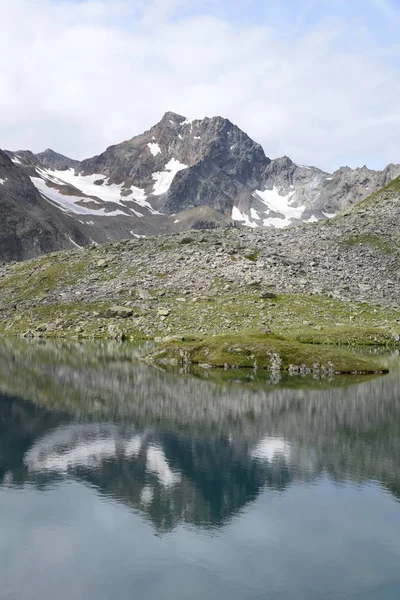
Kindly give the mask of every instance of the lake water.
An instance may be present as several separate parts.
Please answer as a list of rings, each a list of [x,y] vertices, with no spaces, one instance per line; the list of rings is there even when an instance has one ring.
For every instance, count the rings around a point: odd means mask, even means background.
[[[2,340],[0,348],[0,600],[56,600],[257,599],[326,599],[399,600],[400,590],[400,358],[390,357],[391,374],[379,378],[320,380],[272,377],[261,373],[207,372],[201,377],[171,375],[137,362],[137,349],[128,345],[74,345]]]

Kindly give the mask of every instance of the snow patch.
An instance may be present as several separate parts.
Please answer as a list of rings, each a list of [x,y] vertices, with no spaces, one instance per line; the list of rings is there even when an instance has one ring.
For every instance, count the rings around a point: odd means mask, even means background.
[[[318,222],[318,218],[314,215],[313,215],[308,219],[304,221],[307,223],[311,223]]]
[[[140,239],[142,238],[146,238],[146,235],[143,235],[137,234],[132,231],[130,231],[131,235],[136,238]]]
[[[285,228],[291,225],[293,223],[290,219],[278,217],[269,217],[263,220],[263,226],[266,227],[272,227],[280,229]]]
[[[174,224],[178,223],[181,221],[178,219],[177,218],[174,222]]]
[[[173,157],[165,166],[165,170],[162,172],[157,172],[152,174],[152,177],[155,182],[152,194],[156,196],[164,194],[168,191],[177,172],[182,170],[188,168],[188,165],[181,163]]]
[[[250,221],[248,215],[241,213],[241,212],[235,205],[232,210],[232,220],[242,222],[245,226],[253,228],[254,228],[258,227],[256,223]]]
[[[195,141],[196,140],[200,140],[201,138],[201,136],[194,136]]]
[[[280,195],[278,189],[274,186],[272,190],[265,190],[263,191],[257,190],[253,193],[253,197],[257,198],[266,205],[269,210],[283,215],[283,218],[277,217],[271,217],[264,220],[264,226],[273,226],[279,228],[283,228],[289,226],[293,219],[300,219],[302,214],[305,209],[305,206],[296,207],[291,205],[290,201],[295,192],[294,190],[290,192],[285,196]]]
[[[22,164],[22,163],[20,159],[21,158],[17,156],[19,155],[14,155],[11,159],[13,163],[18,164]]]
[[[4,185],[7,180],[7,178],[5,179],[0,178],[0,185]]]
[[[336,213],[332,213],[322,212],[323,215],[327,218],[332,218],[336,216]]]
[[[151,214],[162,214],[152,208],[143,189],[133,186],[129,188],[124,188],[124,184],[109,184],[109,179],[102,174],[84,175],[76,175],[73,168],[63,171],[54,171],[47,169],[36,168],[37,172],[42,178],[58,185],[63,185],[68,184],[77,188],[77,192],[93,198],[94,203],[97,198],[105,202],[111,202],[125,208],[128,202],[134,202],[143,208],[148,209]],[[113,215],[110,212],[102,213],[93,210],[92,214],[102,214]],[[144,216],[128,207],[137,216]],[[94,181],[103,181],[102,185],[95,184]],[[64,199],[73,196],[67,196],[59,194]],[[115,213],[127,215],[126,211]],[[79,197],[79,202],[85,199]]]
[[[326,177],[326,181],[330,181],[333,180],[333,177]]]
[[[47,186],[46,182],[41,177],[31,177],[32,182],[44,198],[56,205],[64,212],[67,212],[77,214],[112,216],[122,215],[126,216],[126,212],[118,210],[110,211],[106,212],[104,208],[100,208],[96,210],[85,207],[76,203],[86,199],[80,196],[66,195],[62,194],[55,188]]]
[[[68,237],[69,241],[76,247],[79,249],[80,249],[84,248],[78,244],[69,236]]]
[[[161,149],[158,143],[153,143],[149,142],[147,145],[150,151],[153,156],[156,156],[161,153]]]
[[[259,220],[260,220],[260,217],[257,211],[253,208],[250,209],[250,214],[252,218],[252,219]]]

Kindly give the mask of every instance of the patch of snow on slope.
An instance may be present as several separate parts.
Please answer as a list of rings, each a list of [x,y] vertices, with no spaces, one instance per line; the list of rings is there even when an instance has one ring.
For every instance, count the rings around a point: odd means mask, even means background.
[[[14,155],[11,159],[13,163],[18,164],[22,164],[22,163],[20,159],[21,158],[17,156],[19,155]]]
[[[242,214],[239,209],[235,206],[234,206],[232,210],[232,220],[242,222],[245,226],[254,228],[258,226],[256,223],[250,221],[248,215]]]
[[[326,177],[326,181],[330,181],[333,180],[333,177]]]
[[[188,168],[188,165],[183,164],[174,158],[172,158],[165,166],[165,170],[162,172],[157,172],[152,174],[152,177],[155,182],[152,194],[157,196],[166,193],[169,189],[176,174],[178,172],[184,169]]]
[[[95,174],[86,176],[82,175],[76,175],[73,168],[63,171],[55,171],[38,169],[39,173],[58,183],[67,183],[77,188],[87,196],[94,196],[104,201],[108,202],[121,203],[121,200],[127,199],[131,196],[136,200],[144,200],[147,198],[142,189],[132,186],[130,195],[126,196],[122,195],[123,184],[108,184],[108,178],[101,174]],[[104,183],[101,185],[97,185],[93,182],[101,180]]]
[[[304,221],[307,223],[311,223],[318,222],[318,218],[314,215],[313,215],[308,219]]]
[[[124,212],[117,210],[106,212],[104,208],[100,208],[97,210],[78,205],[77,202],[80,202],[85,198],[81,197],[61,194],[57,189],[47,186],[46,182],[41,177],[31,177],[32,182],[45,199],[49,200],[59,208],[65,212],[77,214],[112,216],[122,215],[127,216],[126,212]]]
[[[162,214],[152,208],[151,204],[147,201],[147,197],[143,189],[133,186],[127,189],[131,192],[125,195],[127,190],[123,190],[123,184],[108,184],[109,179],[101,174],[95,174],[87,176],[81,175],[76,175],[73,168],[63,171],[54,171],[47,169],[42,169],[38,168],[37,171],[41,176],[59,185],[66,184],[72,185],[85,195],[98,198],[106,202],[111,202],[125,207],[127,202],[134,202],[141,207],[148,209],[153,214]],[[103,185],[96,185],[94,182],[99,180],[103,181]],[[138,216],[144,216],[134,211]]]
[[[291,225],[292,221],[290,219],[277,217],[269,217],[263,220],[263,226],[266,227],[270,227],[279,228],[277,229],[285,228]]]
[[[156,156],[162,152],[158,143],[148,143],[147,145],[150,150],[151,154],[154,156]]]
[[[322,212],[323,215],[327,218],[332,218],[336,216],[336,213],[332,213]]]
[[[0,185],[4,185],[4,184],[7,180],[7,178],[5,179],[0,178]]]
[[[194,136],[195,141],[196,140],[200,140],[201,138],[201,136]]]
[[[68,237],[69,241],[76,247],[79,249],[80,249],[84,248],[78,244],[69,236]]]
[[[252,219],[259,220],[260,220],[260,217],[257,211],[253,208],[252,209],[251,207],[250,212]]]
[[[305,206],[295,207],[290,204],[290,200],[295,193],[295,191],[291,191],[285,197],[280,195],[277,188],[273,186],[273,189],[264,191],[256,190],[252,195],[260,200],[272,211],[283,215],[284,218],[272,217],[264,220],[264,226],[273,226],[279,228],[288,227],[291,223],[291,219],[300,219],[302,214],[305,209]]]

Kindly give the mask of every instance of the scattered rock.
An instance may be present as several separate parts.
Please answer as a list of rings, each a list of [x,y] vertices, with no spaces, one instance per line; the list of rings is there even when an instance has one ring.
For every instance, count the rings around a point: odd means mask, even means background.
[[[133,314],[133,309],[128,307],[115,305],[115,306],[110,307],[107,312],[107,316],[110,317],[114,317],[127,318],[132,316]]]
[[[185,236],[181,238],[180,243],[183,244],[190,244],[194,242],[196,240],[193,237],[189,236]]]

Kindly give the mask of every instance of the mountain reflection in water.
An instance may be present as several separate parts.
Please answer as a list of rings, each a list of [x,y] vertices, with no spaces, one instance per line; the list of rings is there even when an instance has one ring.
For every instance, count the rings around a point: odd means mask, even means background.
[[[0,487],[9,488],[30,484],[44,490],[65,479],[82,482],[145,516],[159,532],[171,530],[180,523],[192,524],[202,528],[218,528],[226,524],[265,489],[281,494],[294,484],[315,482],[326,476],[336,482],[377,482],[398,498],[400,493],[400,379],[397,368],[388,376],[363,380],[352,385],[349,380],[340,379],[326,386],[323,382],[305,382],[283,381],[278,385],[231,386],[194,378],[170,375],[137,361],[135,348],[128,345],[82,345],[2,341],[0,348]]]

